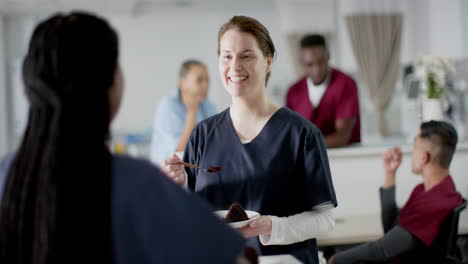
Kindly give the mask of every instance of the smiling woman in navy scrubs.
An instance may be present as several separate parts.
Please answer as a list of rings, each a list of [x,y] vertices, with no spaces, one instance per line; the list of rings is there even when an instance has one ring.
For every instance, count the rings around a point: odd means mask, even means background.
[[[28,124],[19,149],[0,163],[0,264],[115,263],[121,264],[134,263],[142,264],[165,263],[234,263],[244,247],[243,238],[215,217],[206,202],[198,199],[172,182],[157,168],[146,161],[110,154],[106,144],[110,123],[119,108],[123,87],[122,75],[118,61],[118,41],[117,34],[106,21],[93,15],[82,13],[72,13],[67,15],[57,14],[43,21],[35,28],[23,66],[23,77],[26,94],[30,103]]]
[[[330,231],[334,224],[333,208],[337,205],[331,177],[324,139],[318,128],[298,114],[286,108],[281,108],[273,104],[266,98],[265,91],[275,52],[275,48],[267,29],[255,19],[237,16],[233,18],[221,27],[218,36],[219,70],[221,79],[232,98],[231,106],[219,114],[200,123],[193,131],[184,154],[184,161],[206,168],[215,164],[223,169],[217,173],[209,173],[193,169],[184,169],[178,164],[179,158],[173,156],[165,160],[163,168],[174,181],[180,184],[185,184],[218,209],[227,209],[231,203],[238,202],[246,209],[260,212],[262,216],[240,231],[249,239],[248,243],[259,251],[262,255],[291,254],[305,263],[318,263],[316,237]]]

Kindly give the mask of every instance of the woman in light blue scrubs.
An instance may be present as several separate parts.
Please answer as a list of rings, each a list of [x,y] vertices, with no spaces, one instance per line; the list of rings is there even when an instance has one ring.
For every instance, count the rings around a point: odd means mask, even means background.
[[[30,103],[28,125],[20,145],[15,154],[8,156],[0,165],[0,191],[2,195],[0,214],[0,263],[140,263],[234,263],[242,251],[244,244],[244,239],[215,218],[206,204],[174,184],[149,162],[111,154],[106,144],[109,134],[109,125],[119,109],[123,88],[122,74],[118,61],[118,38],[116,33],[106,21],[96,16],[84,13],[56,14],[43,21],[35,28],[23,66],[23,77],[26,95]]]

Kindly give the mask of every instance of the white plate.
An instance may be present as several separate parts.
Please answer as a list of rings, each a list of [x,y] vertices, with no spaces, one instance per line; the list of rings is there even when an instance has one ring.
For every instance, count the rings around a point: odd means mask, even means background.
[[[248,210],[245,210],[246,213],[249,219],[248,220],[236,222],[229,223],[227,224],[233,228],[240,228],[245,226],[250,222],[258,218],[261,215],[257,212]],[[220,211],[215,211],[214,214],[223,220],[225,220],[228,210],[218,210]]]
[[[260,256],[259,259],[259,264],[299,264],[303,263],[301,262],[291,255],[275,255],[271,256]]]

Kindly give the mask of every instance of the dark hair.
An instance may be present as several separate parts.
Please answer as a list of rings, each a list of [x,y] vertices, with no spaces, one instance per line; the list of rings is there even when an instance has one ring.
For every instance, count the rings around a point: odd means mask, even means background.
[[[319,46],[323,47],[327,49],[327,45],[325,39],[322,35],[317,34],[313,34],[311,35],[307,35],[302,38],[300,42],[300,44],[301,48],[317,46]]]
[[[451,124],[445,122],[439,121],[430,121],[421,124],[420,129],[420,138],[421,138],[431,143],[434,151],[433,155],[434,160],[440,167],[444,168],[448,168],[455,152],[458,139],[457,132]]]
[[[30,264],[60,263],[77,262],[87,262],[112,263],[111,218],[111,157],[106,144],[110,120],[109,90],[113,84],[118,62],[118,39],[116,33],[105,20],[90,14],[75,12],[67,15],[57,14],[39,23],[34,30],[24,62],[22,71],[25,90],[30,106],[27,128],[8,175],[1,203],[0,220],[0,263]]]
[[[183,62],[180,68],[179,73],[179,78],[183,78],[189,71],[192,66],[201,66],[206,67],[206,65],[200,61],[192,59],[191,59]]]
[[[231,29],[235,29],[241,32],[248,33],[252,35],[256,40],[259,47],[265,57],[269,57],[274,58],[276,54],[276,50],[273,42],[271,38],[268,30],[257,20],[253,18],[244,16],[234,16],[227,22],[221,27],[218,33],[218,48],[217,53],[220,54],[220,41],[222,37],[227,31]],[[265,84],[267,83],[271,72],[267,72]]]

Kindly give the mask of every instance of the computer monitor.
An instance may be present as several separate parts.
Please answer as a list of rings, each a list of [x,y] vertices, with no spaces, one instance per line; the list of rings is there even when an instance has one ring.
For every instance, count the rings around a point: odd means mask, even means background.
[[[408,83],[407,98],[413,100],[419,99],[418,98],[420,90],[420,80],[414,79],[409,79],[407,85]]]

